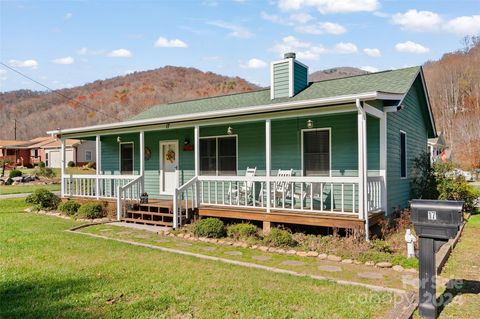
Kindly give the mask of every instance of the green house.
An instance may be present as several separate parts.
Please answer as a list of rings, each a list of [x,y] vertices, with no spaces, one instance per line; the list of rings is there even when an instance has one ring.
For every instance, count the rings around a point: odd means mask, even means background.
[[[369,227],[381,218],[407,206],[411,197],[410,174],[413,159],[427,150],[427,139],[435,136],[436,132],[421,66],[316,82],[308,82],[308,67],[296,60],[294,53],[288,53],[283,60],[271,62],[271,87],[255,91],[193,100],[154,106],[127,121],[79,128],[50,131],[64,141],[71,138],[96,141],[96,175],[67,175],[62,171],[62,197],[87,197],[117,201],[117,217],[121,220],[179,227],[194,214],[248,220],[261,221],[267,230],[272,223],[279,223],[360,229],[368,234]],[[139,201],[145,191],[148,195],[148,204]]]

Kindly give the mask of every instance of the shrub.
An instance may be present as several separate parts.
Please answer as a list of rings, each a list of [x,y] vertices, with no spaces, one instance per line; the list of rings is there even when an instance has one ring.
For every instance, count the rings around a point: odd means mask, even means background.
[[[9,173],[9,178],[19,177],[22,176],[22,172],[19,170],[13,169],[15,170],[11,170]]]
[[[25,199],[26,203],[35,205],[36,210],[37,209],[56,209],[59,202],[60,201],[58,197],[51,192],[46,189],[42,188],[40,188],[36,190]]]
[[[201,220],[195,224],[194,229],[194,234],[197,236],[213,238],[220,238],[225,236],[225,230],[224,223],[220,220],[216,218],[207,218]]]
[[[234,224],[227,227],[227,235],[230,237],[237,239],[243,238],[256,237],[258,233],[257,227],[255,225],[251,224],[244,223],[240,223],[238,224]]]
[[[56,175],[52,168],[46,167],[45,167],[38,169],[35,174],[48,178],[56,177],[54,176]]]
[[[104,211],[103,206],[101,203],[93,202],[89,202],[91,203],[86,203],[80,206],[80,207],[77,212],[77,217],[82,218],[92,219],[104,217]]]
[[[70,216],[72,216],[76,214],[81,205],[78,203],[74,201],[69,200],[64,202],[63,202],[58,206],[58,210]]]
[[[71,168],[71,167],[75,167],[75,162],[71,161],[70,160],[67,164],[67,166]]]
[[[435,171],[430,163],[430,156],[428,153],[424,152],[414,159],[411,172],[412,178],[411,182],[411,186],[413,198],[424,199],[438,199],[437,183],[436,182]]]
[[[272,228],[269,234],[264,237],[264,242],[269,245],[277,247],[293,246],[297,246],[297,242],[293,239],[292,234],[288,231],[284,229],[276,228]]]
[[[94,161],[90,161],[92,162],[88,162],[86,165],[87,168],[90,169],[96,169],[96,162]]]
[[[46,166],[45,162],[41,161],[38,163],[38,167],[41,168],[45,168]]]
[[[392,250],[388,243],[384,240],[378,239],[374,239],[376,240],[371,241],[371,247],[374,251],[388,253],[392,253]]]
[[[5,181],[5,185],[7,185],[7,186],[12,184],[13,182],[14,181],[10,178],[9,178]]]

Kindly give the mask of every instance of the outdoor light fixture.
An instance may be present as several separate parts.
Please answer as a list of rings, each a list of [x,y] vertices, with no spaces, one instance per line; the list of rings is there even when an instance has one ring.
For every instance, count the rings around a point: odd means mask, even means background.
[[[311,127],[312,129],[314,124],[313,121],[309,119],[307,122],[307,128],[311,129]]]
[[[233,130],[232,127],[229,126],[227,129],[227,133],[228,135],[232,135],[233,134]]]
[[[119,135],[117,138],[117,143],[121,143],[122,141],[121,137]]]
[[[189,138],[185,138],[184,141],[184,145],[189,145],[190,143],[190,139]]]

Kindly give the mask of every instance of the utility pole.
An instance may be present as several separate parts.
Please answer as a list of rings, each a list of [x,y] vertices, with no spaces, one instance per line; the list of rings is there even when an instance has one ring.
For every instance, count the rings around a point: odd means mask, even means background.
[[[18,139],[17,138],[17,121],[15,117],[14,122],[14,140]]]

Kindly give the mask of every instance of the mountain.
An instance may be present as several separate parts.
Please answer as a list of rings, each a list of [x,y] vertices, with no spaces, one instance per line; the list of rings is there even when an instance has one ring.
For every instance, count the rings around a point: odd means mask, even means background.
[[[358,75],[367,74],[368,72],[357,68],[351,67],[338,67],[334,68],[324,70],[317,71],[309,75],[309,80],[313,82],[325,80],[341,78]]]
[[[27,90],[22,90],[0,93],[0,139],[13,139],[14,131],[14,120],[17,119],[17,139],[28,139],[44,135],[47,130],[59,128],[67,128],[113,122],[130,118],[153,105],[195,98],[250,91],[259,88],[239,77],[228,77],[209,72],[203,72],[194,68],[167,66],[158,69],[133,73],[104,80],[99,80],[76,88],[58,90],[54,92],[38,92]]]
[[[480,66],[480,36],[464,38],[464,48],[455,52],[445,54],[437,61],[429,61],[424,66],[425,76],[433,113],[438,131],[443,132],[455,162],[467,169],[480,168]]]

